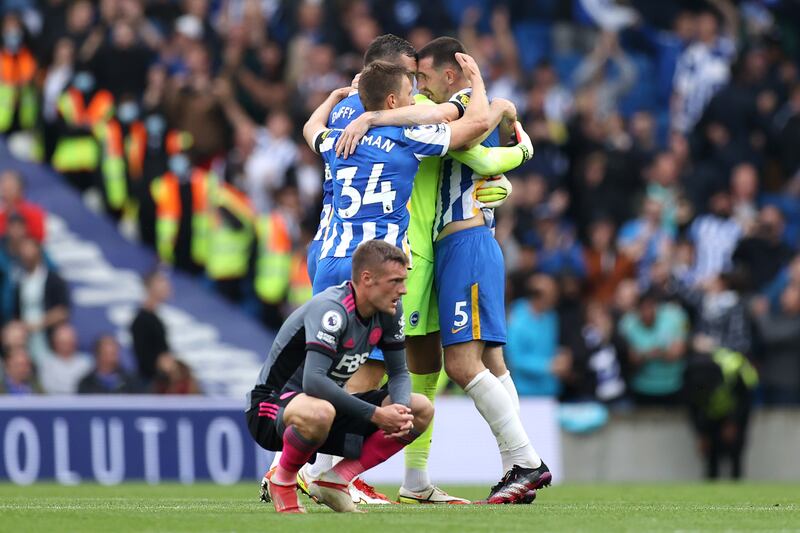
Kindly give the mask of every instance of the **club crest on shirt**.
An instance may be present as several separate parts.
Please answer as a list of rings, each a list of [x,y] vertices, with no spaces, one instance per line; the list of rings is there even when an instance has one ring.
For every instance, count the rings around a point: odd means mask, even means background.
[[[414,311],[410,316],[409,318],[409,322],[412,327],[416,327],[418,325],[419,321],[419,313],[418,311]]]
[[[335,311],[330,310],[325,313],[322,318],[322,328],[329,332],[334,333],[338,332],[341,328],[343,321],[341,314]]]

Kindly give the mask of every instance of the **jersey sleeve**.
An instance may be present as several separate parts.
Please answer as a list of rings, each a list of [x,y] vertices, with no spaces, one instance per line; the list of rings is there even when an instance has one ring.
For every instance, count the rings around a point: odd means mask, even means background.
[[[331,129],[324,129],[317,134],[314,140],[314,149],[323,159],[326,163],[331,164],[336,155],[335,150],[335,145],[339,130]]]
[[[463,116],[470,101],[471,93],[471,88],[466,88],[457,92],[447,101],[453,104],[457,107],[459,114],[459,119]]]
[[[347,316],[342,306],[334,302],[323,302],[315,306],[309,308],[304,319],[306,350],[313,350],[328,355],[332,358],[336,357],[340,339],[347,327]]]
[[[451,129],[447,124],[433,124],[420,126],[408,127],[403,130],[406,144],[412,151],[418,160],[428,157],[439,157],[444,156],[448,149],[450,143]]]
[[[386,351],[403,350],[405,341],[405,334],[404,330],[405,322],[403,316],[402,302],[398,302],[396,311],[394,315],[383,315],[382,325],[383,327],[383,334],[378,345],[382,350]]]

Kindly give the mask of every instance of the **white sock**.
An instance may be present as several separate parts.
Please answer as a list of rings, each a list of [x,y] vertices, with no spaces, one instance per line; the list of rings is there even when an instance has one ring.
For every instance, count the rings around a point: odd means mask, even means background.
[[[306,465],[304,473],[313,479],[317,479],[325,472],[331,469],[333,465],[334,456],[327,454],[318,453],[314,463]]]
[[[415,492],[420,492],[431,486],[431,482],[427,470],[423,470],[411,468],[405,468],[405,474],[404,481],[402,486],[406,489]]]
[[[271,469],[277,467],[279,463],[280,458],[282,454],[282,452],[281,451],[277,451],[276,453],[275,451],[274,457],[271,463],[270,468]]]
[[[527,468],[536,468],[541,465],[541,460],[530,443],[519,416],[507,391],[499,379],[487,369],[478,374],[464,389],[465,393],[471,397],[476,407],[491,429],[497,441],[503,463],[504,472],[509,471],[514,464]]]
[[[518,393],[512,378],[510,372],[507,372],[501,376],[498,376],[498,379],[502,384],[506,390],[511,399],[514,406],[516,412],[520,414],[520,405]]]

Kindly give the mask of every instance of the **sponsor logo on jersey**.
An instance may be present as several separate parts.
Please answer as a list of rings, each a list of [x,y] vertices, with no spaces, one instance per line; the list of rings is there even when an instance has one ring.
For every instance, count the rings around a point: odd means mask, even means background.
[[[316,338],[324,343],[329,344],[327,345],[335,346],[336,342],[336,338],[332,335],[326,333],[322,331],[318,331],[316,337]]]
[[[333,375],[338,377],[347,378],[358,370],[361,365],[365,363],[369,356],[369,352],[365,352],[361,354],[345,354],[336,366],[335,371],[332,372]]]
[[[402,341],[405,337],[404,333],[405,321],[403,317],[401,316],[398,322],[398,332],[394,334],[394,339],[398,341]]]
[[[340,313],[331,310],[325,313],[322,318],[322,328],[329,332],[334,333],[338,332],[341,328],[343,323],[343,319]]]

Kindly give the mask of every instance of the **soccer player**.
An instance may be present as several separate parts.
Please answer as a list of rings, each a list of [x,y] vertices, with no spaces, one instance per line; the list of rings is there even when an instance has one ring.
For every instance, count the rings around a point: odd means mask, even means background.
[[[424,431],[433,415],[433,405],[422,395],[412,394],[405,359],[401,296],[406,293],[407,257],[398,247],[379,240],[371,240],[359,245],[352,257],[352,280],[323,291],[290,315],[279,331],[248,400],[246,415],[249,431],[258,444],[268,450],[283,450],[279,465],[268,481],[268,490],[277,512],[285,513],[305,513],[297,494],[297,472],[317,451],[344,456],[343,460],[308,486],[313,498],[339,512],[357,511],[348,490],[348,483],[354,476],[385,461]],[[388,379],[387,390],[375,390],[352,395],[343,390],[344,385],[363,363],[374,345],[383,349]]]
[[[445,347],[445,368],[449,376],[469,394],[496,436],[506,474],[501,482],[492,489],[489,500],[493,503],[530,502],[535,496],[535,489],[548,483],[551,476],[530,444],[518,416],[519,401],[512,379],[504,363],[500,347],[505,341],[505,318],[503,297],[504,277],[502,255],[488,228],[494,217],[478,199],[475,190],[476,174],[470,166],[448,156],[441,167],[442,176],[432,233],[435,240],[435,273],[442,343]],[[464,50],[460,42],[444,36],[434,40],[419,51],[417,81],[420,92],[439,104],[439,110],[444,114],[464,113],[474,90],[449,58]],[[429,439],[422,438],[406,451],[406,477],[400,492],[400,501],[412,502],[422,483],[429,483],[426,470]],[[367,113],[349,126],[343,136],[343,149],[347,154],[365,125],[425,122],[425,116],[403,110],[382,113],[381,117]],[[416,385],[415,372],[422,370],[422,378],[437,376],[441,361],[429,356],[433,352],[432,335],[427,335],[424,341],[430,342],[426,350],[415,350],[410,337],[408,345],[409,366],[412,373],[412,386]],[[482,143],[497,146],[502,132],[494,130]],[[532,147],[521,145],[525,160],[532,154]],[[496,114],[492,120],[492,129],[500,122]],[[525,136],[516,123],[516,136]],[[411,314],[411,305],[405,305],[406,312]]]
[[[365,66],[379,60],[403,66],[410,71],[416,71],[416,49],[406,40],[391,34],[384,34],[374,39],[365,52],[364,59]],[[329,163],[325,162],[325,180],[323,184],[323,205],[318,230],[308,249],[307,263],[310,279],[314,280],[324,237],[333,214],[333,184]],[[374,349],[360,371],[349,381],[348,390],[352,392],[366,391],[377,387],[377,382],[384,376],[383,355],[379,349]],[[333,108],[328,117],[327,124],[329,128],[342,129],[365,111],[357,90],[353,89]],[[378,492],[358,478],[352,483],[351,490],[354,501],[369,503],[390,503],[386,496]],[[315,463],[304,467],[299,478],[301,489],[305,488],[306,480],[318,477],[323,471],[331,466],[334,459],[326,454],[318,454]],[[315,293],[328,288],[320,283],[314,286]],[[344,280],[335,280],[335,284]]]
[[[505,306],[504,302],[505,274],[502,253],[487,224],[480,204],[474,197],[473,171],[448,158],[442,166],[442,178],[434,228],[434,263],[445,371],[471,398],[495,435],[506,475],[492,490],[487,501],[491,503],[521,503],[532,499],[535,490],[549,484],[552,476],[532,446],[520,420],[518,395],[502,357],[501,347],[506,341]],[[455,97],[465,105],[468,111],[482,87],[477,87],[464,77],[450,58],[455,54],[465,52],[462,44],[456,39],[442,37],[431,42],[418,52],[418,89],[436,102],[445,102]],[[494,131],[485,142],[499,142]]]
[[[416,71],[416,50],[408,41],[392,34],[385,34],[379,36],[370,43],[364,55],[364,67],[375,61],[380,60],[405,66],[409,71]],[[308,248],[307,262],[310,279],[313,283],[324,236],[331,219],[333,198],[333,184],[327,162],[325,168],[325,179],[323,185],[323,203],[318,230]],[[343,129],[364,112],[364,107],[358,95],[357,89],[352,89],[348,95],[335,106],[328,117],[327,126],[330,128]]]
[[[436,290],[433,286],[433,227],[440,195],[438,184],[439,160],[426,159],[420,166],[415,183],[411,203],[411,225],[409,229],[413,263],[408,282],[409,291],[403,301],[406,314],[407,356],[414,392],[423,393],[432,401],[435,395],[441,364],[441,342]],[[519,142],[516,146],[496,148],[479,145],[462,152],[450,151],[444,164],[460,163],[464,173],[470,175],[474,185],[463,195],[466,199],[474,195],[476,206],[497,207],[509,192],[505,187],[495,188],[482,175],[492,176],[515,168],[530,158],[534,152],[530,140],[519,125],[515,122],[514,133]],[[337,151],[347,157],[359,143],[364,133],[373,125],[396,125],[423,124],[438,120],[455,120],[465,112],[469,97],[468,88],[436,105],[423,94],[415,95],[417,106],[391,110],[364,113],[346,128],[337,145]],[[431,483],[427,470],[427,464],[431,442],[432,423],[426,432],[405,450],[406,472],[398,499],[402,503],[460,503],[465,501],[446,494]],[[499,139],[495,127],[504,119],[514,119],[516,112],[508,102],[499,99],[492,102],[490,131],[494,136],[491,141],[496,145]],[[491,363],[499,360],[499,364],[487,364],[494,374],[510,386],[510,391],[516,393],[510,376],[503,363],[501,350],[496,348]],[[449,70],[445,75],[455,80],[455,73]],[[435,178],[428,178],[425,173],[434,174]],[[514,393],[515,406],[519,402]]]

